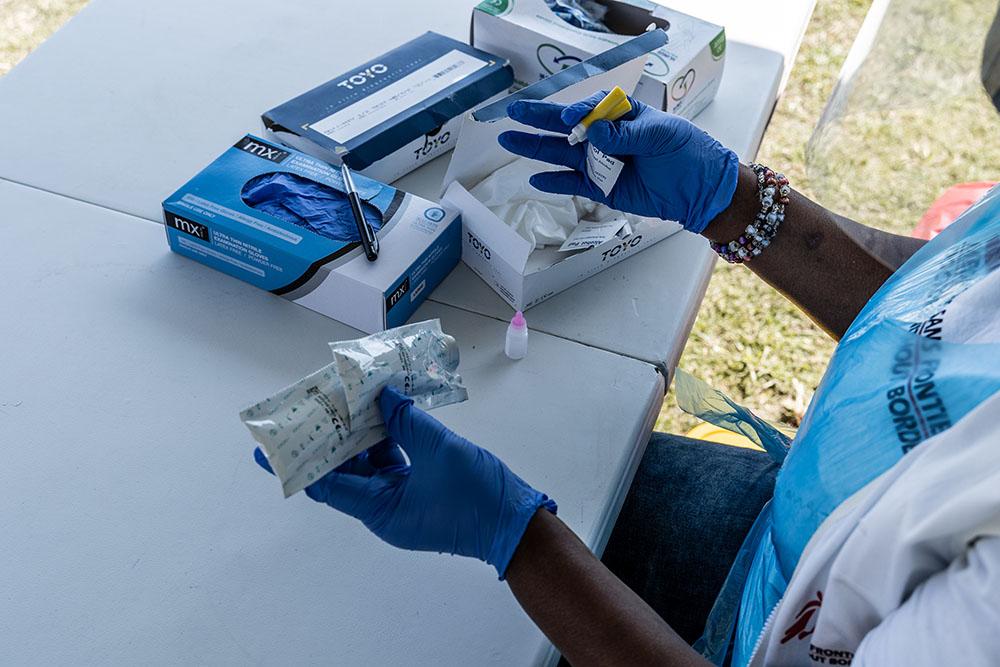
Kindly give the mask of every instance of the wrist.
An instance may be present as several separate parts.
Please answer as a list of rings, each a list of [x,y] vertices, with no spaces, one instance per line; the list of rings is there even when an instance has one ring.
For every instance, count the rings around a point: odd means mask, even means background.
[[[531,517],[522,536],[510,560],[507,570],[504,574],[504,578],[512,582],[536,566],[540,559],[549,559],[556,551],[553,546],[558,529],[562,527],[562,523],[555,514],[548,511],[543,507],[539,507]]]
[[[544,494],[531,489],[531,493],[515,500],[514,507],[508,507],[503,513],[507,517],[501,517],[500,529],[498,530],[486,561],[495,567],[500,580],[504,580],[515,554],[524,540],[529,528],[541,514],[554,518],[557,511],[557,504]]]
[[[750,167],[741,163],[739,167],[736,188],[729,206],[712,219],[701,233],[711,241],[722,243],[727,242],[740,235],[749,221],[755,217],[760,207],[757,191],[758,187],[757,177]]]

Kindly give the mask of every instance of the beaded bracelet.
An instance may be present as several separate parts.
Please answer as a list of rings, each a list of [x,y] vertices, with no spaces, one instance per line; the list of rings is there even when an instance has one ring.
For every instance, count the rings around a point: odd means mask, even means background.
[[[762,252],[764,248],[768,247],[775,236],[784,218],[785,207],[788,203],[790,190],[788,179],[782,174],[777,173],[765,166],[753,162],[750,166],[756,175],[758,183],[758,193],[761,209],[754,220],[745,229],[738,239],[727,243],[710,242],[711,248],[726,261],[734,264],[745,263]]]

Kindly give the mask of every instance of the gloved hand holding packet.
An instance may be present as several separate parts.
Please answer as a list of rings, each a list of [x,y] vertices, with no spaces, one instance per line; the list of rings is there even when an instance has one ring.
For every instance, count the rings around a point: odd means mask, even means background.
[[[349,459],[386,438],[387,433],[376,403],[382,388],[389,384],[396,384],[421,407],[431,408],[467,400],[467,393],[457,369],[460,356],[455,339],[443,333],[437,319],[403,326],[356,340],[333,343],[334,361],[272,396],[242,411],[240,417],[264,452],[287,497],[303,489]]]

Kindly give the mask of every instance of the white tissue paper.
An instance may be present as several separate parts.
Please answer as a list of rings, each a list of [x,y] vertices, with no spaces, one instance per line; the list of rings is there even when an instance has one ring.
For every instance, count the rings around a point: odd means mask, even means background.
[[[503,166],[470,189],[471,194],[536,248],[561,244],[563,251],[584,249],[605,242],[631,224],[637,224],[642,218],[615,210],[582,197],[547,193],[536,189],[527,182],[530,176],[545,169],[538,162],[522,158]],[[582,223],[596,223],[585,227]]]

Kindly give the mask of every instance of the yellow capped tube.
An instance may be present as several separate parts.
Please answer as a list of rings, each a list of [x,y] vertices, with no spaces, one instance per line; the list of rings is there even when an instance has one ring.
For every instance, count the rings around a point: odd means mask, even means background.
[[[596,120],[605,120],[614,121],[628,113],[633,108],[625,92],[616,85],[571,131],[567,138],[570,145],[574,145],[586,139],[588,127]]]

